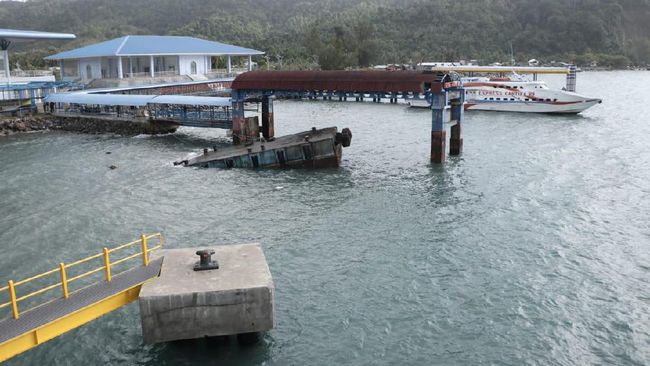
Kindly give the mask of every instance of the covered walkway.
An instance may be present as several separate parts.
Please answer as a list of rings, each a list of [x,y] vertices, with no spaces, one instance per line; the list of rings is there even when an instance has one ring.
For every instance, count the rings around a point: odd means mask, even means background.
[[[416,100],[425,99],[431,106],[432,113],[431,146],[431,160],[436,163],[444,163],[446,151],[446,131],[444,125],[448,116],[457,123],[451,128],[450,155],[459,155],[462,149],[461,126],[463,111],[464,92],[457,75],[433,72],[387,71],[254,71],[238,75],[232,83],[232,109],[233,139],[235,143],[247,142],[256,138],[256,121],[252,125],[244,115],[244,102],[253,100],[262,102],[262,133],[265,139],[273,138],[274,132],[273,97],[314,99],[319,97],[330,100],[334,97],[343,102],[352,96],[357,101],[363,101],[365,97],[372,98],[373,102],[380,102],[384,98],[388,98],[391,103],[397,103],[397,99]]]
[[[232,128],[231,105],[230,98],[170,95],[132,95],[110,94],[70,93],[63,94],[51,94],[44,101],[47,105],[49,111],[55,115],[65,117],[82,117],[125,120],[146,120],[171,122],[182,126],[219,128],[228,129]]]

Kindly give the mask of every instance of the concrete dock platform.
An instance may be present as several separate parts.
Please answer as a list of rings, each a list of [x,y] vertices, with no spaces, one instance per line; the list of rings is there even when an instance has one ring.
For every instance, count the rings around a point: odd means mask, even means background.
[[[156,257],[164,257],[159,277],[144,284],[140,293],[139,300],[143,339],[146,344],[178,340],[217,336],[263,332],[274,328],[274,284],[265,257],[259,244],[244,244],[186,249],[167,249],[156,252]],[[212,258],[219,262],[219,269],[200,271],[192,270],[199,259],[196,250],[209,249],[216,251]]]

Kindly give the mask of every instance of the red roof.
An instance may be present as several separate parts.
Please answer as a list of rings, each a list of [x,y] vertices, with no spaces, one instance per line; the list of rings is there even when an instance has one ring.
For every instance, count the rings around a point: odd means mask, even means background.
[[[443,87],[438,74],[413,71],[251,71],[239,75],[232,83],[232,89],[245,90],[271,90],[294,91],[310,91],[314,90],[338,92],[381,92],[385,93],[404,92],[424,93],[428,89],[434,92],[440,92]]]

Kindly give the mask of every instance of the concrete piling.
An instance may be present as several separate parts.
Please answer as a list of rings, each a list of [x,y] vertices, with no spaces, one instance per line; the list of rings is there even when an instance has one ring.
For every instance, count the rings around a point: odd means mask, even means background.
[[[432,95],[432,103],[431,107],[432,115],[431,149],[431,160],[433,163],[440,164],[445,162],[446,148],[446,132],[444,126],[444,109],[447,103],[447,96],[445,91],[440,92]]]
[[[245,143],[245,139],[243,138],[245,135],[245,126],[244,105],[244,101],[237,91],[233,91],[232,96],[232,134],[233,144]]]
[[[262,100],[262,135],[266,140],[270,139],[274,137],[274,126],[273,103],[273,99],[270,97],[264,97]]]
[[[461,124],[462,123],[458,122],[451,126],[450,147],[449,155],[456,156],[462,154],[463,140],[461,136]]]
[[[450,100],[451,111],[451,120],[457,122],[451,127],[450,146],[450,150],[449,154],[453,156],[459,155],[462,153],[463,143],[461,127],[461,122],[463,118],[464,109],[463,105],[464,97],[464,93],[460,93],[462,94],[457,98]]]
[[[445,162],[446,146],[446,131],[431,131],[431,161],[437,164],[441,164]]]

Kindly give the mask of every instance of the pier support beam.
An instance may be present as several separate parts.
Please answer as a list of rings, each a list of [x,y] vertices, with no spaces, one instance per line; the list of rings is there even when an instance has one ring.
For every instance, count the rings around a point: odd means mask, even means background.
[[[445,90],[432,95],[432,120],[431,143],[431,160],[433,163],[440,164],[445,162],[446,146],[446,132],[444,128],[444,108],[447,103],[447,95]]]
[[[234,90],[232,92],[232,134],[233,144],[238,144],[246,142],[245,134],[245,125],[246,125],[244,113],[244,101],[242,97],[238,91]]]
[[[459,122],[451,126],[450,146],[450,150],[449,152],[450,156],[456,156],[461,154],[462,152],[463,140],[461,136],[461,126],[460,122]]]
[[[450,156],[456,156],[462,154],[463,143],[461,127],[461,123],[463,114],[463,99],[461,95],[461,98],[454,99],[450,101],[451,107],[451,120],[456,122],[451,128],[450,145],[450,150],[449,152]]]
[[[440,164],[445,162],[446,142],[446,131],[431,131],[431,160],[433,163]]]
[[[274,124],[273,105],[273,101],[272,97],[263,97],[262,102],[262,134],[264,139],[268,140],[274,138]]]

